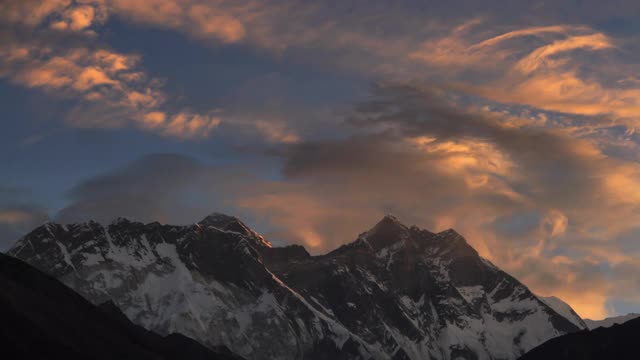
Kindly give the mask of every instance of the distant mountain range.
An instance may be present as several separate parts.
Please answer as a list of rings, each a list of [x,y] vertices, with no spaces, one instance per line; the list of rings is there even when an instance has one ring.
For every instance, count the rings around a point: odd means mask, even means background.
[[[227,350],[211,350],[180,334],[173,334],[163,337],[133,324],[111,303],[106,303],[100,308],[90,303],[79,295],[55,279],[14,258],[0,254],[0,349],[3,359],[83,359],[190,360],[231,360],[240,358],[233,355]]]
[[[302,246],[275,247],[235,217],[214,214],[193,225],[177,226],[154,223],[146,224],[119,219],[106,226],[93,222],[69,225],[49,223],[36,229],[18,241],[8,253],[59,279],[95,305],[111,301],[134,323],[163,336],[179,332],[212,348],[221,344],[247,359],[513,359],[551,338],[580,330],[585,324],[567,305],[536,296],[523,284],[482,257],[454,230],[433,233],[416,227],[408,227],[389,215],[352,242],[321,256],[311,256]]]

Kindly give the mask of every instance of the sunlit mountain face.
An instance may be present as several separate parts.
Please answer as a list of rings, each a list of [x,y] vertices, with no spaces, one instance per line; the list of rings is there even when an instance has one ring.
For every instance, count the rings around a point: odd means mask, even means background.
[[[95,224],[103,229],[123,217],[148,230],[133,229],[152,237],[151,224],[175,224],[195,233],[194,223],[216,210],[243,219],[242,228],[228,230],[290,250],[296,264],[268,255],[261,242],[250,245],[252,272],[246,276],[275,294],[275,304],[291,301],[303,320],[324,325],[324,332],[292,335],[300,349],[311,349],[331,332],[355,354],[397,354],[400,348],[408,358],[481,354],[489,358],[514,358],[546,338],[586,327],[582,319],[598,320],[640,311],[640,227],[640,139],[636,131],[640,114],[640,34],[638,1],[433,1],[171,0],[3,0],[0,9],[0,250],[27,248],[32,265],[62,281],[95,304],[112,299],[132,322],[167,336],[173,329],[170,314],[162,317],[133,300],[163,289],[106,287],[96,296],[94,279],[78,275],[78,285],[65,278],[77,264],[56,252],[55,262],[44,263],[60,243],[89,255],[91,241],[106,246],[97,234],[74,237],[72,224]],[[442,332],[424,330],[428,319],[444,311],[423,308],[418,293],[430,294],[426,283],[409,290],[418,258],[429,268],[435,264],[410,254],[425,252],[410,224],[435,236],[454,228],[489,273],[497,272],[526,288],[527,305],[514,305],[522,318],[510,313],[513,325],[549,311],[564,320],[536,320],[536,332],[509,334],[509,343],[490,343],[492,330],[453,321],[446,329],[484,335],[482,342],[443,343],[429,338]],[[309,270],[338,271],[325,259],[345,260],[335,251],[354,251],[353,239],[390,213],[401,222],[408,236],[413,247],[404,250],[407,280],[382,265],[381,244],[363,252],[367,269],[390,289],[405,291],[415,310],[394,303],[379,311],[397,325],[368,324],[369,333],[354,324],[364,318],[328,314],[325,309],[351,310],[309,294],[328,294]],[[462,304],[477,294],[484,300],[446,313],[467,314],[465,321],[496,320],[496,274],[469,284],[431,284]],[[250,358],[254,344],[244,343],[240,328],[226,327],[227,334],[193,329],[187,334],[210,346],[224,343]],[[194,258],[166,259],[173,240],[165,233],[147,257],[162,274],[174,274],[170,264],[198,264]],[[42,254],[30,248],[23,237],[46,224],[61,226]],[[212,255],[211,271],[196,269],[218,281],[226,258]],[[135,263],[118,258],[114,265],[126,279]],[[176,282],[216,290],[211,283],[177,278]],[[230,301],[225,310],[255,303],[249,297]],[[409,311],[409,322],[402,326],[390,311]],[[180,248],[170,256],[200,253]],[[277,317],[286,334],[290,321]],[[133,239],[123,236],[115,251]],[[133,242],[147,249],[142,237]],[[461,298],[446,291],[456,288]],[[362,273],[353,279],[369,281]]]

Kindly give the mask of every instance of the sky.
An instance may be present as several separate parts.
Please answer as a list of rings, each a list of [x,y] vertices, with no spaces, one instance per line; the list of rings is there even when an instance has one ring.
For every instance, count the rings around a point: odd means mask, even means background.
[[[524,282],[538,295],[561,297],[586,319],[640,311],[640,135],[640,39],[640,2],[634,0],[480,1],[465,0],[333,1],[271,0],[1,0],[0,13],[0,251],[45,220],[69,223],[94,219],[105,223],[121,216],[145,222],[194,223],[213,211],[236,215],[277,245],[301,244],[317,255],[354,240],[386,214],[433,231],[455,228],[483,256]]]

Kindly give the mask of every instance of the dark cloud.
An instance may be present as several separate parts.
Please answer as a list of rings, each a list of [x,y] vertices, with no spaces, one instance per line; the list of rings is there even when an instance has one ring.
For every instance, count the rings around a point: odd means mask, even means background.
[[[495,231],[503,237],[509,237],[515,239],[523,238],[537,231],[544,215],[537,212],[521,212],[498,217],[491,225],[494,231]]]
[[[366,176],[368,184],[383,179],[402,183],[417,178],[423,186],[434,189],[451,186],[452,179],[438,179],[439,173],[427,170],[443,158],[443,151],[425,152],[403,146],[402,141],[423,137],[433,137],[432,146],[460,141],[477,141],[490,144],[508,160],[518,166],[517,175],[509,179],[509,185],[524,196],[533,196],[544,201],[548,206],[583,205],[592,201],[592,190],[600,186],[600,180],[589,175],[600,170],[590,152],[591,144],[539,128],[512,126],[508,117],[479,111],[468,111],[461,105],[456,105],[439,90],[422,86],[401,84],[375,86],[371,97],[357,106],[356,111],[350,122],[370,132],[374,129],[384,129],[382,132],[340,140],[334,140],[301,144],[291,147],[285,155],[284,174],[292,179],[336,176],[341,177]],[[462,177],[452,181],[463,182]]]
[[[203,202],[209,200],[213,201],[213,196],[202,182],[208,180],[215,184],[214,170],[190,157],[174,154],[154,154],[142,158],[121,169],[86,180],[73,187],[69,192],[71,204],[60,211],[56,216],[56,221],[66,223],[91,220],[108,222],[119,216],[126,217],[142,221],[157,221],[185,223],[197,221],[196,215],[202,215]],[[190,191],[196,191],[196,199],[188,199]],[[211,211],[216,207],[211,203]]]

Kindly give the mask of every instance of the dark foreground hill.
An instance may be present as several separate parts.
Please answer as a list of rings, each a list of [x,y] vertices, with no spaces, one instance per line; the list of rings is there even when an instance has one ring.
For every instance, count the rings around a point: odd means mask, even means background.
[[[108,359],[165,360],[174,359],[221,360],[240,359],[223,351],[213,351],[182,335],[174,334],[163,337],[133,324],[112,304],[105,304],[102,308],[93,305],[57,280],[14,258],[0,254],[0,337],[0,351],[3,359]]]
[[[601,360],[610,359],[623,360],[640,359],[640,353],[638,349],[638,343],[640,339],[640,317],[608,328],[601,327],[593,330],[585,330],[558,337],[550,340],[535,348],[523,356],[519,360]]]

